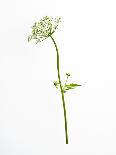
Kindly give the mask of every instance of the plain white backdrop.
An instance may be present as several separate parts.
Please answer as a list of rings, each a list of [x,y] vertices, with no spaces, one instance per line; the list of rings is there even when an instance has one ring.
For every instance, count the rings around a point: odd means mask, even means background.
[[[18,1],[14,0],[1,0],[0,3],[0,155],[57,155],[61,154],[72,155],[116,155],[116,0],[110,0],[47,0],[22,0]],[[67,109],[69,134],[69,145],[65,145],[64,120],[63,115],[63,111],[60,94],[53,86],[53,81],[57,80],[56,61],[56,53],[52,42],[49,38],[40,44],[28,43],[27,38],[31,31],[31,27],[35,21],[39,21],[45,15],[56,17],[57,16],[61,16],[61,22],[54,36],[59,47],[61,66],[61,72],[62,80],[65,80],[65,73],[70,72],[72,76],[69,82],[77,82],[83,86],[68,92],[65,97]]]

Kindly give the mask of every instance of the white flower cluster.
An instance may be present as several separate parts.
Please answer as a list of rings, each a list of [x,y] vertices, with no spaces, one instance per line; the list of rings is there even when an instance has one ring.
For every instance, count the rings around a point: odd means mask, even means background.
[[[57,28],[60,21],[61,21],[60,18],[60,17],[53,18],[51,17],[46,16],[44,17],[39,21],[41,22],[36,22],[32,27],[32,34],[28,36],[28,41],[32,40],[33,38],[36,42],[36,43],[40,42],[44,40],[53,34]]]

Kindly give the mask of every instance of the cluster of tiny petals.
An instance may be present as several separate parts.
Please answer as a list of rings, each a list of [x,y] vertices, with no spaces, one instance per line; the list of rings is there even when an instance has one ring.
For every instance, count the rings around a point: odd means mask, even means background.
[[[33,34],[29,35],[28,40],[29,41],[33,39],[36,40],[36,43],[40,42],[44,40],[53,34],[57,28],[60,21],[60,17],[53,18],[48,16],[43,17],[40,21],[40,22],[33,23],[35,24],[32,26],[32,33]]]

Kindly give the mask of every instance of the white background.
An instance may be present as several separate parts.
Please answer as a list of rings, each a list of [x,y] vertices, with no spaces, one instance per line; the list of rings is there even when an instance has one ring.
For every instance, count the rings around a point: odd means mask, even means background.
[[[18,1],[14,0],[1,0],[0,3],[0,155],[57,155],[61,154],[72,155],[116,155],[116,0],[110,0],[45,0],[22,0]],[[52,42],[49,38],[40,44],[28,43],[27,41],[27,37],[31,31],[31,27],[35,21],[39,21],[44,15],[49,15],[54,17],[61,16],[62,20],[57,31],[54,35],[60,50],[61,70],[62,80],[65,80],[65,72],[70,72],[72,76],[69,82],[77,82],[83,86],[68,92],[65,97],[66,101],[68,119],[69,135],[69,145],[65,145],[64,120],[63,115],[63,111],[60,94],[53,86],[53,81],[57,80],[56,61],[56,53]]]

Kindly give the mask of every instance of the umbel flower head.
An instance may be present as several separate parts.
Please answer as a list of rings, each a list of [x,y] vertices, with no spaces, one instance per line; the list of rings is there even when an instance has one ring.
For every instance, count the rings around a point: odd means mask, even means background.
[[[53,18],[48,16],[44,16],[40,21],[40,22],[33,23],[35,24],[32,26],[32,34],[28,36],[28,41],[32,40],[33,38],[36,42],[36,43],[40,42],[44,40],[53,34],[57,28],[60,21],[60,17]]]

